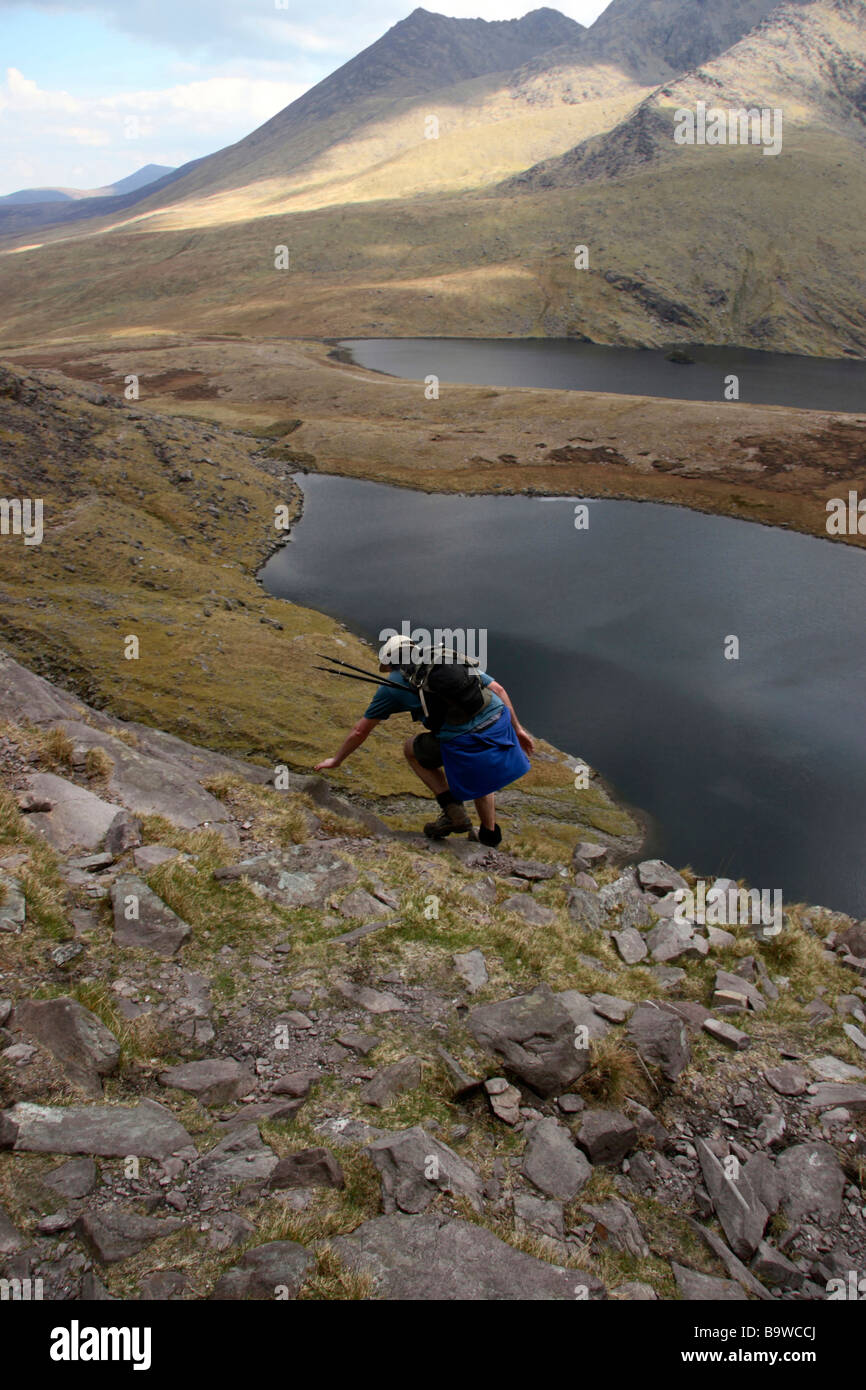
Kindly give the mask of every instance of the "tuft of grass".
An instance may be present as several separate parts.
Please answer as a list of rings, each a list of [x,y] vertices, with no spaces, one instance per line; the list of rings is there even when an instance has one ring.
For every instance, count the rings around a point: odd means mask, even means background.
[[[25,839],[26,832],[23,818],[19,812],[16,800],[13,793],[4,787],[0,787],[0,844],[6,845],[18,843]]]
[[[371,1273],[353,1270],[344,1265],[330,1245],[326,1243],[317,1250],[317,1271],[305,1283],[298,1295],[298,1300],[329,1300],[365,1301],[375,1297],[376,1282]]]
[[[113,736],[124,743],[131,748],[136,749],[140,748],[140,739],[137,733],[131,729],[121,728],[116,728],[112,730]]]
[[[160,1025],[155,1015],[146,1013],[133,1020],[125,1020],[117,1009],[116,998],[108,986],[103,981],[89,980],[75,984],[71,992],[74,998],[98,1017],[115,1037],[120,1045],[120,1066],[123,1071],[129,1064],[172,1055],[176,1046],[176,1040],[169,1030]]]
[[[590,1043],[590,1067],[578,1083],[580,1092],[585,1096],[604,1103],[618,1104],[627,1095],[636,1091],[641,1094],[646,1090],[646,1083],[634,1053],[618,1035],[611,1034]]]
[[[198,932],[208,931],[211,935],[210,951],[225,943],[239,946],[250,942],[257,931],[270,926],[279,920],[279,908],[258,898],[247,883],[242,880],[224,884],[213,879],[213,869],[219,862],[204,852],[197,862],[175,860],[159,866],[148,876],[148,883],[163,901],[182,919]],[[197,832],[206,835],[210,832]]]
[[[114,761],[109,752],[97,744],[88,750],[85,759],[85,773],[88,778],[95,781],[107,782],[114,769]]]
[[[74,745],[68,735],[61,728],[54,728],[46,731],[39,731],[35,740],[36,746],[35,750],[41,763],[53,770],[71,770]]]
[[[30,925],[55,940],[67,939],[72,935],[66,916],[66,887],[60,875],[58,858],[54,850],[46,843],[34,835],[30,847],[30,858],[17,873],[25,897],[27,920]]]

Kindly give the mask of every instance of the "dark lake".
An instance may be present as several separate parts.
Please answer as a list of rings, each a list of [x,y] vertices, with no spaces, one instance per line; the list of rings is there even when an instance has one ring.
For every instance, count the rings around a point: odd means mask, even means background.
[[[486,628],[489,670],[506,686],[526,727],[595,766],[627,800],[655,818],[651,852],[706,876],[725,874],[801,899],[866,916],[866,720],[866,555],[840,544],[661,504],[589,500],[589,530],[574,529],[575,499],[433,496],[355,480],[307,475],[304,514],[287,545],[270,559],[261,576],[268,592],[331,614],[376,643],[383,628]],[[740,660],[724,659],[725,638],[739,637]],[[367,702],[358,686],[359,714]]]
[[[695,361],[688,366],[667,361],[667,349],[631,349],[558,339],[407,339],[345,340],[342,344],[361,366],[399,377],[421,381],[432,373],[444,382],[480,385],[568,389],[696,400],[725,400],[725,379],[732,374],[739,378],[739,399],[744,402],[857,413],[866,412],[866,361],[853,359],[821,359],[729,347],[702,347],[690,345],[685,349]]]

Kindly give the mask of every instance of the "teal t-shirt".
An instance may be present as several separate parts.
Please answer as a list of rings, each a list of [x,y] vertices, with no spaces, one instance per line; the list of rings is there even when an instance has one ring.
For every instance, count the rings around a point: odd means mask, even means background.
[[[409,684],[402,672],[396,671],[379,688],[364,713],[365,719],[386,720],[393,714],[409,712],[415,721],[419,720],[427,726],[428,722],[424,717],[419,695]],[[472,731],[480,724],[489,722],[496,713],[501,713],[505,703],[494,693],[490,691],[490,703],[475,716],[460,725],[443,724],[437,736],[446,741]],[[494,679],[485,672],[478,672],[483,686],[488,687]]]

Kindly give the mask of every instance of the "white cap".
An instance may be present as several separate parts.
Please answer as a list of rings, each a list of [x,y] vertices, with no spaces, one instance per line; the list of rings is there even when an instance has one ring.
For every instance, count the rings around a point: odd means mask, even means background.
[[[386,640],[379,652],[379,663],[383,666],[395,666],[408,665],[417,660],[418,655],[410,637],[401,635],[394,635]]]

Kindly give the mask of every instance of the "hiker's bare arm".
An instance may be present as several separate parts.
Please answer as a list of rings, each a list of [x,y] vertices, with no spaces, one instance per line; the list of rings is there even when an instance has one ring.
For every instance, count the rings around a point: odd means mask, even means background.
[[[322,771],[335,768],[348,758],[350,754],[362,744],[381,720],[362,717],[346,737],[338,752],[334,757],[326,759],[315,765],[315,771]]]
[[[515,734],[523,750],[527,755],[531,755],[534,750],[534,742],[532,738],[520,723],[513,705],[504,687],[495,681],[491,681],[488,688],[502,700],[510,712]]]

